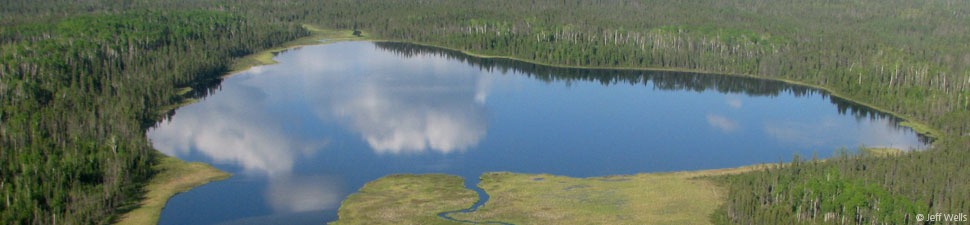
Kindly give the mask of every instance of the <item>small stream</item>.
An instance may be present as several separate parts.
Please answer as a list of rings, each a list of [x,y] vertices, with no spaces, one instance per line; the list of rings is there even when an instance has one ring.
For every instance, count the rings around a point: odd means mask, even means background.
[[[463,223],[476,224],[489,224],[510,225],[514,225],[510,223],[501,222],[497,221],[473,221],[456,219],[449,216],[452,214],[459,213],[469,213],[473,212],[477,210],[485,204],[488,200],[489,196],[484,190],[480,188],[476,185],[468,185],[466,181],[466,188],[473,190],[478,193],[479,199],[476,203],[469,208],[460,210],[439,213],[438,216],[445,219],[452,221]]]

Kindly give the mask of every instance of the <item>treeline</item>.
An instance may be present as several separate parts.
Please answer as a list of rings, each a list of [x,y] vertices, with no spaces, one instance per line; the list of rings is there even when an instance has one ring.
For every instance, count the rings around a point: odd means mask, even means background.
[[[964,181],[970,176],[970,169],[967,165],[969,139],[965,137],[951,137],[936,143],[935,149],[890,156],[850,156],[844,153],[824,161],[792,159],[792,164],[766,170],[715,178],[727,186],[729,190],[726,202],[712,217],[713,222],[720,224],[948,224],[944,221],[922,222],[916,219],[917,214],[927,215],[936,213],[957,214],[970,211],[970,183]]]
[[[88,224],[105,223],[120,205],[127,204],[138,193],[137,184],[151,176],[154,151],[143,132],[159,118],[159,109],[183,100],[176,89],[213,79],[225,73],[233,59],[306,35],[306,31],[294,24],[268,23],[224,12],[186,10],[182,11],[130,10],[123,13],[107,13],[80,11],[56,21],[20,22],[0,29],[0,135],[0,224]]]

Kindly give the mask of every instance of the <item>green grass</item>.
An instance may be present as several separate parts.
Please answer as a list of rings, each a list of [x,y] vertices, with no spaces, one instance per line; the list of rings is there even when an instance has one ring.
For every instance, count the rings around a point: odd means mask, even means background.
[[[338,213],[339,220],[330,224],[460,224],[438,217],[437,214],[442,212],[458,210],[470,207],[478,200],[478,195],[474,191],[464,188],[463,178],[451,175],[435,174],[414,175],[410,174],[400,174],[396,175],[389,175],[368,183],[356,193],[349,196],[343,201]]]
[[[192,104],[198,101],[197,99],[193,98],[185,98],[176,104],[168,105],[158,110],[159,115],[163,115],[168,112],[175,109],[188,105]]]
[[[169,198],[179,193],[187,191],[195,187],[214,181],[226,179],[232,175],[200,162],[189,163],[176,158],[157,153],[159,162],[155,165],[153,169],[158,172],[143,189],[146,192],[142,199],[136,205],[132,205],[130,211],[123,214],[118,217],[115,224],[131,224],[135,225],[150,224],[157,224],[161,212]]]
[[[575,178],[543,174],[523,174],[503,172],[496,172],[483,174],[479,186],[490,195],[490,199],[480,210],[470,213],[458,213],[450,215],[455,219],[473,221],[498,221],[516,224],[708,224],[709,216],[721,203],[724,190],[704,177],[743,172],[761,168],[767,165],[752,166],[728,169],[685,172],[659,173],[587,178]],[[449,224],[453,222],[436,217],[438,213],[463,209],[472,205],[478,197],[473,191],[465,189],[459,177],[435,174],[431,175],[391,175],[369,183],[357,193],[350,196],[343,202],[339,212],[340,220],[335,224]]]
[[[453,218],[476,221],[499,221],[517,224],[709,224],[708,218],[720,204],[724,192],[711,181],[700,177],[747,171],[756,167],[744,167],[735,169],[664,173],[650,173],[631,175],[585,178],[575,178],[543,174],[520,174],[503,172],[487,173],[482,176],[482,182],[478,185],[491,195],[485,206],[475,212],[464,214],[455,214]]]
[[[194,89],[191,87],[185,87],[177,90],[177,94],[180,95],[184,95],[192,91]]]
[[[912,120],[906,119],[908,120],[899,123],[900,126],[909,127],[913,129],[917,133],[921,134],[938,139],[942,138],[941,132],[926,124]]]
[[[871,148],[865,147],[867,148],[862,148],[860,149],[860,153],[864,155],[875,156],[879,157],[894,156],[905,153],[905,152],[899,149],[893,148]]]

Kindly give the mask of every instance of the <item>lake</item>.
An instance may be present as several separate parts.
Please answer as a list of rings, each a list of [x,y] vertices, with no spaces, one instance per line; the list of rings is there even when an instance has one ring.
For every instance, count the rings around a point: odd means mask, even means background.
[[[334,220],[341,200],[368,182],[393,173],[442,173],[462,176],[473,189],[480,174],[491,171],[538,173],[583,177],[670,171],[714,169],[791,160],[794,155],[827,157],[842,147],[853,149],[860,145],[909,149],[925,149],[927,140],[908,128],[898,126],[899,119],[814,89],[775,81],[736,76],[679,72],[557,68],[504,59],[473,58],[454,51],[408,44],[381,42],[342,42],[290,50],[276,55],[277,64],[256,67],[195,90],[201,101],[179,109],[147,132],[156,150],[185,160],[205,162],[235,175],[227,180],[211,183],[172,197],[161,215],[160,224],[288,224],[323,223]]]

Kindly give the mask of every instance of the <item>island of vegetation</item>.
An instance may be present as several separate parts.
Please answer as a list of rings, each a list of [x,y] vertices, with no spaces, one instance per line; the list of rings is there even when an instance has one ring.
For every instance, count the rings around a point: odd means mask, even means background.
[[[145,131],[171,112],[171,108],[214,90],[222,76],[254,64],[267,63],[268,55],[246,56],[293,42],[311,44],[324,29],[338,30],[341,37],[369,36],[373,38],[445,47],[485,56],[505,57],[541,64],[596,68],[670,69],[742,75],[791,81],[816,87],[906,119],[905,124],[935,140],[929,150],[877,157],[842,155],[825,161],[792,159],[787,166],[709,177],[725,190],[708,221],[719,224],[784,224],[788,223],[913,224],[913,213],[970,212],[970,150],[970,28],[970,2],[946,0],[830,1],[709,0],[691,1],[623,0],[539,0],[535,1],[473,0],[388,1],[384,0],[281,1],[267,0],[213,1],[160,0],[104,1],[10,0],[0,8],[0,224],[101,224],[118,220],[119,214],[151,197],[146,188],[166,179],[164,162],[145,137]],[[482,211],[454,217],[518,221],[536,216],[524,211],[514,215],[486,205]],[[502,195],[515,192],[483,183],[483,187]],[[574,179],[545,177],[580,184],[597,178]],[[495,201],[510,207],[534,208]]]
[[[724,192],[716,187],[713,182],[698,177],[747,171],[754,167],[733,169],[689,172],[657,173],[587,178],[574,178],[544,174],[522,174],[502,172],[487,173],[481,176],[481,182],[478,186],[489,193],[490,198],[484,207],[470,213],[452,214],[453,218],[470,221],[498,221],[513,224],[707,224],[710,216],[718,206]]]
[[[892,224],[912,223],[912,219],[905,216],[925,211],[925,208],[898,195],[894,195],[877,186],[844,179],[836,169],[816,167],[823,161],[814,159],[806,162],[795,161],[789,164],[766,164],[724,169],[683,172],[647,173],[601,177],[575,178],[545,174],[527,174],[504,172],[483,173],[478,186],[491,196],[482,208],[469,212],[459,212],[472,204],[476,198],[441,194],[429,199],[428,193],[456,193],[462,191],[474,193],[464,188],[461,177],[436,175],[392,175],[373,181],[344,201],[339,211],[339,220],[333,224],[377,224],[387,221],[403,222],[398,224],[442,224],[481,223],[536,224],[692,224],[732,223],[724,210],[727,191],[722,182],[731,175],[757,171],[776,170],[791,166],[825,170],[824,177],[814,177],[807,183],[785,188],[798,194],[830,199],[826,201],[793,202],[777,203],[783,213],[789,207],[812,209],[807,213],[817,213],[819,209],[844,206],[867,207],[869,202],[875,202],[882,212],[871,219]],[[881,158],[902,154],[899,150],[884,148],[860,148],[855,158]],[[846,218],[828,211],[821,222],[843,223]],[[449,179],[453,182],[402,182],[402,176],[414,180]],[[464,204],[464,208],[427,207],[431,205],[449,205],[460,206]],[[846,153],[832,160],[847,160],[851,157]],[[453,211],[445,218],[440,215]],[[800,222],[796,218],[790,222]],[[400,191],[409,189],[418,191]]]
[[[403,174],[396,175],[390,175],[368,183],[356,193],[349,196],[343,201],[339,214],[340,220],[330,224],[438,224],[445,223],[456,224],[460,223],[439,218],[437,212],[455,211],[471,207],[478,199],[478,193],[463,187],[464,178],[442,174],[425,174],[421,175]]]

